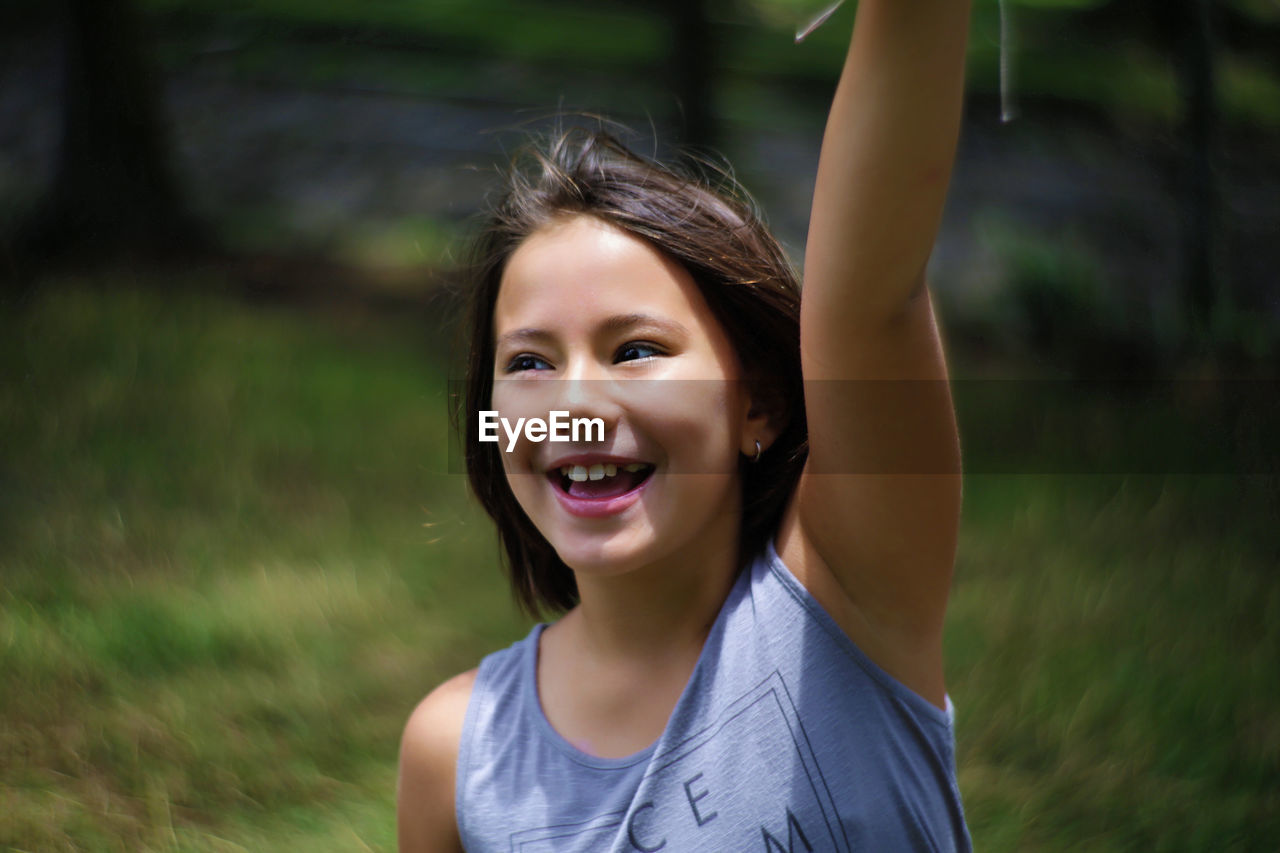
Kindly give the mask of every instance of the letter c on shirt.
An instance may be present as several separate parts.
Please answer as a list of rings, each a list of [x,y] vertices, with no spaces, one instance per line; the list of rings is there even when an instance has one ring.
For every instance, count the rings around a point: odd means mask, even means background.
[[[635,823],[637,818],[642,811],[655,808],[654,803],[650,801],[639,805],[631,815],[627,825],[628,838],[631,845],[642,853],[655,853],[666,846],[666,838],[661,839],[653,846],[646,846],[637,836]]]

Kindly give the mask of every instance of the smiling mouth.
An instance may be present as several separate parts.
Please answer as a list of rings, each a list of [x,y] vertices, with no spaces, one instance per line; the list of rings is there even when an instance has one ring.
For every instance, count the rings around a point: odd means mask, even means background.
[[[548,478],[563,492],[577,499],[598,500],[614,498],[632,491],[640,486],[654,471],[654,466],[646,463],[635,463],[621,465],[610,464],[576,465],[564,466],[548,473]]]

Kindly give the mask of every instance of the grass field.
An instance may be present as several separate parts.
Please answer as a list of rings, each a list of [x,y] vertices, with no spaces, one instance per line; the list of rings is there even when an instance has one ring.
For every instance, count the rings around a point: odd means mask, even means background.
[[[27,309],[0,314],[0,831],[0,848],[18,851],[394,850],[394,779],[398,734],[409,709],[433,684],[528,629],[507,602],[489,526],[468,503],[462,477],[446,473],[446,373],[422,321],[249,304],[219,293],[226,284],[213,272],[185,281],[75,280],[50,283]],[[947,640],[949,686],[958,709],[958,773],[973,835],[979,850],[1280,850],[1280,547],[1274,479],[973,476],[967,482],[966,514]]]

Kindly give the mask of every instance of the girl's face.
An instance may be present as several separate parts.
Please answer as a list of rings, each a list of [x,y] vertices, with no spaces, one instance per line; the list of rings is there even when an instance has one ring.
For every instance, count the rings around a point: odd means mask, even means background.
[[[686,269],[646,242],[592,217],[580,216],[553,223],[530,236],[511,256],[504,271],[494,312],[495,354],[492,408],[513,427],[519,417],[549,420],[551,411],[603,421],[603,441],[532,441],[522,433],[509,453],[507,434],[499,427],[499,449],[511,489],[526,513],[568,566],[581,574],[611,575],[666,561],[704,559],[736,547],[741,510],[737,469],[739,453],[752,453],[762,429],[739,382],[739,366],[732,346]]]

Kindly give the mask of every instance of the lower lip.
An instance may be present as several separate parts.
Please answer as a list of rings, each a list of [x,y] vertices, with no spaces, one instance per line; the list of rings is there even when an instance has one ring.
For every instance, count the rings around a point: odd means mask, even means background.
[[[607,498],[588,499],[573,496],[564,491],[556,483],[550,483],[550,486],[563,507],[572,515],[585,518],[603,518],[619,514],[638,501],[642,493],[653,479],[652,471],[638,486],[623,494]]]

